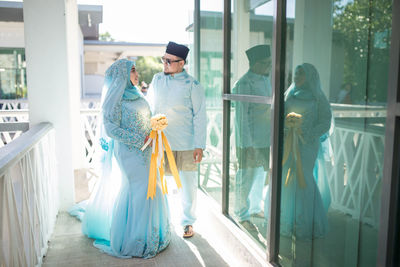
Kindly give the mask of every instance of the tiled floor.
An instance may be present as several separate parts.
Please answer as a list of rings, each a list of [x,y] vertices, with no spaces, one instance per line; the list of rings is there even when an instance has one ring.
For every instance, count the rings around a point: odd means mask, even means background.
[[[192,238],[184,240],[181,236],[181,228],[178,223],[179,217],[179,197],[175,194],[169,195],[169,202],[171,209],[171,215],[172,221],[175,226],[172,232],[172,239],[168,248],[153,258],[145,260],[137,258],[129,259],[119,259],[102,253],[92,245],[93,240],[89,239],[81,233],[81,223],[67,213],[60,213],[58,216],[55,229],[49,244],[49,249],[47,255],[44,259],[43,266],[69,267],[74,266],[158,266],[163,267],[174,266],[179,267],[214,266],[218,267],[231,266],[256,266],[254,259],[249,259],[249,254],[243,253],[243,244],[233,244],[231,235],[221,223],[211,212],[203,193],[199,191],[198,220],[195,225],[196,235]]]

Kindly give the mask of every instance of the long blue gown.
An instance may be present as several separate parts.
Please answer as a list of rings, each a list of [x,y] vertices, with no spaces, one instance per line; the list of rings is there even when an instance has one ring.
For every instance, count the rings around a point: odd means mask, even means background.
[[[281,234],[289,236],[293,235],[299,238],[310,239],[316,237],[321,237],[325,235],[328,229],[327,217],[318,187],[313,176],[313,171],[316,161],[320,144],[320,137],[329,130],[331,123],[331,112],[329,103],[320,88],[320,84],[318,75],[314,67],[310,64],[305,63],[302,66],[305,70],[308,87],[294,87],[290,89],[286,97],[285,104],[285,118],[291,111],[302,115],[303,121],[301,127],[302,135],[305,142],[299,142],[300,159],[302,164],[303,172],[306,185],[303,189],[299,184],[298,178],[296,174],[296,170],[293,170],[294,176],[286,186],[285,181],[289,168],[295,166],[293,152],[289,157],[285,164],[283,165],[281,199]]]
[[[162,194],[159,180],[157,184],[157,191],[154,199],[147,199],[148,179],[151,154],[151,147],[146,148],[143,152],[139,149],[144,145],[144,141],[151,131],[150,119],[151,113],[149,105],[137,88],[130,83],[129,74],[134,63],[128,60],[119,60],[113,64],[106,73],[105,87],[109,86],[102,108],[103,120],[100,131],[104,134],[100,139],[103,154],[102,159],[102,176],[98,186],[91,197],[82,218],[82,231],[88,236],[95,239],[94,246],[111,255],[123,258],[137,257],[148,258],[153,257],[167,247],[171,237],[169,211],[166,196]],[[119,193],[113,196],[112,185],[121,182]],[[114,169],[119,166],[120,176],[110,169]],[[111,157],[115,157],[116,164],[111,161]]]
[[[122,177],[120,193],[115,203],[111,228],[111,235],[110,242],[95,242],[95,246],[112,255],[122,257],[139,257],[148,258],[153,257],[168,246],[170,239],[170,228],[167,202],[165,197],[162,193],[158,183],[156,195],[154,199],[147,199],[148,178],[151,153],[151,149],[147,149],[143,152],[139,149],[143,144],[143,140],[149,133],[151,129],[150,124],[150,109],[145,99],[141,97],[133,100],[127,99],[123,99],[121,108],[122,112],[121,123],[120,127],[105,124],[107,134],[115,140],[114,147],[114,154],[120,168]],[[135,133],[133,136],[129,133]]]

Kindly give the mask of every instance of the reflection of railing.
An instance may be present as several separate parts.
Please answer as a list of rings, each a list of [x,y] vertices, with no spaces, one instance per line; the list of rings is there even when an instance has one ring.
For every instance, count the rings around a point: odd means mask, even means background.
[[[386,116],[386,107],[382,106],[349,105],[339,104],[331,104],[335,120],[335,129],[330,139],[332,143],[334,164],[326,164],[328,172],[328,179],[332,198],[331,207],[350,215],[354,218],[378,228],[379,218],[379,210],[381,183],[383,172],[384,132],[384,120]]]
[[[333,167],[327,164],[328,174],[328,179],[330,187],[332,200],[331,204],[332,208],[339,210],[375,227],[377,227],[379,222],[379,206],[381,183],[383,171],[384,135],[384,127],[370,126],[366,127],[362,124],[358,125],[353,123],[336,122],[335,130],[331,138],[333,150],[333,159],[334,163]]]
[[[340,104],[332,103],[331,106],[335,118],[377,118],[386,117],[386,107],[382,106],[362,105],[358,105]]]
[[[46,252],[50,236],[53,230],[58,210],[58,203],[55,155],[54,130],[50,123],[44,123],[35,126],[5,147],[0,148],[0,204],[0,241],[1,245],[0,254],[0,266],[40,266],[42,258]]]
[[[386,107],[355,106],[332,104],[332,108],[336,123],[331,139],[333,151],[333,162],[326,164],[332,200],[331,208],[341,211],[375,227],[379,224],[379,212],[380,186],[382,175],[384,140],[384,131],[382,124],[374,123],[381,126],[357,124],[357,119],[383,119],[386,115]],[[222,109],[207,109],[208,122],[207,129],[208,135],[206,156],[200,167],[201,179],[201,185],[211,190],[215,187],[221,187],[222,167],[222,144],[221,140],[222,114]],[[235,158],[234,127],[231,127],[230,147],[231,175],[235,173],[237,169]],[[233,121],[234,112],[231,112],[231,121]],[[214,135],[212,141],[211,132],[219,133]],[[346,123],[346,119],[351,119],[352,123]]]

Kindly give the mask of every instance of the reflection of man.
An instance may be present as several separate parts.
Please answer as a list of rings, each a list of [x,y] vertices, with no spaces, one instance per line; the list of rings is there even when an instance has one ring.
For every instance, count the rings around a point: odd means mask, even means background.
[[[149,99],[153,99],[155,113],[162,113],[166,115],[169,125],[164,131],[173,152],[182,184],[182,194],[181,196],[183,212],[181,223],[184,228],[184,237],[190,237],[194,234],[192,226],[196,219],[195,212],[196,207],[197,177],[197,163],[201,162],[206,142],[206,122],[205,95],[202,87],[198,81],[188,74],[184,69],[185,62],[189,49],[185,46],[173,42],[169,42],[165,54],[162,58],[164,68],[164,72],[156,74],[153,78],[149,92]],[[169,164],[166,162],[166,173],[169,173]]]
[[[263,216],[261,209],[261,203],[263,199],[263,191],[266,177],[266,173],[269,167],[270,127],[270,108],[267,104],[255,103],[241,101],[236,104],[235,109],[235,131],[236,151],[239,164],[239,169],[236,175],[235,204],[235,213],[241,223],[247,228],[255,228],[250,222],[250,207],[257,216]],[[237,94],[248,95],[266,96],[270,97],[272,92],[269,77],[268,77],[271,66],[270,49],[268,45],[257,45],[247,50],[246,54],[248,58],[250,67],[248,72],[238,80],[233,89],[233,93]]]

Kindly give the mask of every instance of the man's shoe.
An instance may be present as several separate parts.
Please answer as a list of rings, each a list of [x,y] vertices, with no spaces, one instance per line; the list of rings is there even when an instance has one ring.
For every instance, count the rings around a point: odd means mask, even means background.
[[[265,212],[259,211],[261,212],[251,214],[252,217],[261,218],[265,218],[264,213]]]
[[[249,220],[245,220],[240,222],[239,222],[245,229],[251,233],[253,233],[258,232],[258,228],[251,222]]]
[[[191,225],[186,225],[184,228],[183,238],[189,238],[193,236],[194,235],[193,226]]]

